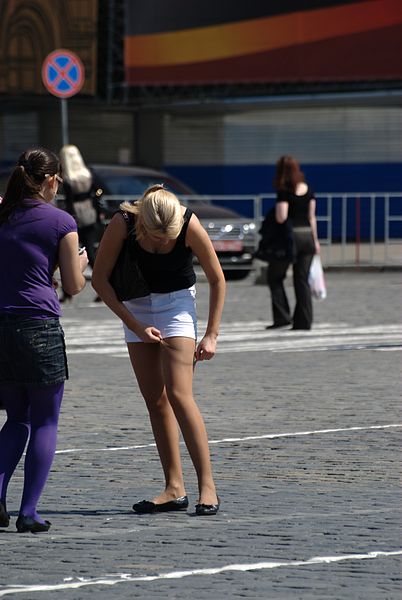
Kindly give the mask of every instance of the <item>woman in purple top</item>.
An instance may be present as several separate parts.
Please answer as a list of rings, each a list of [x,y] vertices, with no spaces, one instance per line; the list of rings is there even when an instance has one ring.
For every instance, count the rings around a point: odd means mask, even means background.
[[[10,177],[0,208],[0,320],[0,399],[6,408],[7,419],[0,433],[0,527],[8,527],[10,518],[6,506],[7,487],[27,445],[24,472],[24,485],[19,514],[16,524],[18,532],[40,532],[49,530],[50,523],[42,519],[35,510],[47,479],[55,452],[58,420],[65,380],[68,374],[63,331],[59,323],[60,307],[53,279],[54,270],[59,266],[63,288],[71,294],[78,294],[85,285],[84,271],[88,263],[86,252],[79,255],[76,225],[73,217],[51,205],[61,181],[59,159],[47,149],[30,149],[22,154]]]

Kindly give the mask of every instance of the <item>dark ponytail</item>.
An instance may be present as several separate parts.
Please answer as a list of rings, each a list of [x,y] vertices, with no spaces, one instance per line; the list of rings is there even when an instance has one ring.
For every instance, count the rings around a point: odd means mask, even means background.
[[[52,176],[60,173],[60,162],[56,155],[51,151],[44,148],[34,148],[25,151],[20,157],[17,165],[13,170],[9,179],[2,203],[0,205],[0,225],[6,222],[14,212],[23,202],[23,198],[34,198],[40,195],[46,175]]]

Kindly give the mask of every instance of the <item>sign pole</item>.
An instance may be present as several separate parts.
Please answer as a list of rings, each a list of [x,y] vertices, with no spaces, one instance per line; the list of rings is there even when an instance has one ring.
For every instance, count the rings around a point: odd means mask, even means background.
[[[68,129],[68,114],[67,99],[65,98],[61,98],[60,103],[61,101],[61,111],[62,133],[62,144],[63,146],[68,144],[69,142]]]

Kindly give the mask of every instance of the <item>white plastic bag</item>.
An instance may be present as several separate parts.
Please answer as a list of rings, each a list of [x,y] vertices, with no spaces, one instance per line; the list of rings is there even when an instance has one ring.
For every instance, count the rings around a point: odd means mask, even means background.
[[[320,255],[315,254],[312,261],[310,269],[308,281],[313,297],[317,299],[322,300],[327,297],[327,293],[324,275],[321,262]]]

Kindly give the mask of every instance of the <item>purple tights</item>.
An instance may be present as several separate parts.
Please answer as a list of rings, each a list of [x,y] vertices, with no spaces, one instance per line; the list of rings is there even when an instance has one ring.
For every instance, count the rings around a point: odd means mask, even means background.
[[[6,497],[8,484],[23,454],[28,438],[29,442],[27,448],[24,467],[24,485],[20,513],[43,523],[36,511],[36,507],[48,476],[54,456],[56,447],[58,421],[65,383],[60,384],[36,387],[27,385],[9,384],[0,384],[0,396],[7,411],[7,419],[0,433],[0,500],[6,508]]]

